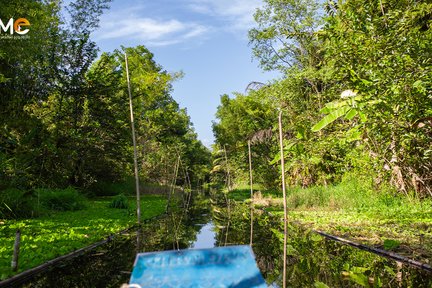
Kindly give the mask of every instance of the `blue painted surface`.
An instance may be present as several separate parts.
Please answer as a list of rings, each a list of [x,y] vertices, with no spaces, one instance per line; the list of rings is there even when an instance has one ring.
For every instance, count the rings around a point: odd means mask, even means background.
[[[255,262],[253,251],[250,246],[236,246],[220,247],[208,249],[197,249],[174,251],[168,251],[145,253],[141,253],[137,255],[129,284],[137,284],[141,287],[186,288],[207,288],[214,287],[223,288],[227,287],[234,288],[249,288],[256,287],[263,288],[267,286]]]

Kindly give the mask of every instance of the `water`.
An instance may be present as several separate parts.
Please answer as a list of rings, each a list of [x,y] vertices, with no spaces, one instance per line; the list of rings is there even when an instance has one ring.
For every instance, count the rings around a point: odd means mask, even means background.
[[[195,198],[188,214],[182,212],[174,213],[145,225],[141,231],[123,236],[93,252],[76,258],[33,279],[22,287],[118,287],[129,280],[136,253],[144,252],[191,248],[209,248],[217,246],[240,244],[249,244],[250,222],[248,206],[230,204],[229,209],[223,201],[216,205],[211,205],[202,195]],[[291,224],[289,228],[287,273],[288,287],[428,287],[432,287],[432,275],[358,249],[327,240],[318,235],[300,227]],[[253,248],[258,266],[267,282],[281,286],[282,256],[282,228],[280,220],[257,210],[254,223]]]
[[[197,236],[197,237],[196,241],[192,244],[191,248],[196,249],[207,248],[211,248],[215,247],[216,241],[216,236],[215,227],[212,221],[210,221],[210,222],[203,225],[198,224],[197,226],[201,226],[201,228]]]

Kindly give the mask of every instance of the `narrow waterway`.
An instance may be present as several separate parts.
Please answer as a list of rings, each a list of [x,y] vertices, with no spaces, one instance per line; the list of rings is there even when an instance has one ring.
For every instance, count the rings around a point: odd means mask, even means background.
[[[141,230],[117,238],[108,244],[92,252],[69,261],[30,280],[22,287],[118,287],[128,282],[136,253],[190,248],[195,249],[240,244],[250,244],[250,222],[248,206],[232,203],[228,205],[222,200],[210,202],[207,195],[198,194],[193,197],[192,204],[187,213],[182,210],[172,213],[146,224]],[[287,277],[289,287],[432,287],[432,275],[427,272],[412,268],[358,249],[331,241],[301,227],[291,224],[289,227]],[[266,281],[274,287],[281,286],[282,256],[282,228],[280,219],[257,210],[254,223],[253,248],[257,263]]]
[[[196,241],[192,244],[191,248],[196,249],[207,248],[211,248],[215,247],[216,241],[216,236],[215,227],[212,221],[211,221],[203,225],[201,224],[197,224],[195,225],[201,227],[198,234],[197,233]]]

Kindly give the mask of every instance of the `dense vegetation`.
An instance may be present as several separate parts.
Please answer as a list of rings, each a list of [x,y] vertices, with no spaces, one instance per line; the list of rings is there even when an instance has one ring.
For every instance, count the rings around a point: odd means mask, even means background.
[[[257,206],[273,201],[271,210],[280,220],[280,193],[275,188],[280,186],[280,159],[277,137],[277,115],[282,111],[284,152],[287,181],[291,188],[288,194],[289,217],[314,228],[351,236],[369,237],[370,243],[393,251],[409,242],[417,247],[415,258],[422,259],[432,253],[430,222],[432,189],[432,56],[431,39],[432,4],[426,1],[356,0],[332,1],[296,0],[265,0],[265,5],[255,13],[256,27],[249,32],[251,46],[263,69],[279,71],[283,77],[267,84],[252,82],[245,94],[222,95],[213,127],[216,139],[213,155],[198,141],[187,113],[171,96],[172,82],[182,77],[182,73],[169,73],[154,61],[152,53],[145,46],[123,47],[109,53],[100,53],[90,37],[98,26],[98,18],[108,8],[109,0],[74,0],[63,10],[62,1],[21,1],[2,3],[0,20],[25,15],[32,24],[30,35],[21,39],[1,39],[0,52],[0,230],[2,237],[0,248],[1,279],[13,274],[9,267],[15,229],[23,229],[20,271],[93,242],[134,223],[134,204],[128,197],[133,189],[132,142],[124,55],[128,55],[137,136],[139,172],[145,192],[160,191],[163,185],[182,185],[189,189],[208,180],[209,162],[213,158],[212,180],[218,184],[225,183],[229,191],[249,181],[248,142],[251,143],[253,175],[265,197],[252,199]],[[227,210],[215,213],[215,221],[226,237],[216,241],[227,244],[229,231],[237,244],[247,238],[236,230],[248,233],[244,223],[238,225],[230,219],[237,214],[245,219],[245,212],[228,201]],[[154,241],[171,236],[180,249],[179,239],[198,226],[182,227],[183,212],[178,218],[171,216],[175,233],[168,236],[165,229],[158,229]],[[167,203],[162,197],[147,195],[143,200],[143,219],[163,212]],[[318,242],[310,249],[302,250],[303,243],[292,236],[291,255],[301,263],[303,255],[322,246]],[[265,233],[265,239],[281,239],[278,224]],[[241,201],[250,196],[250,192],[238,190],[228,196]],[[271,249],[280,256],[280,243],[273,241]],[[256,223],[267,227],[268,217],[258,217]],[[310,265],[298,270],[307,275]],[[87,198],[101,195],[115,196],[110,198]],[[313,265],[325,262],[314,260]]]
[[[8,208],[15,202],[25,203],[36,196],[38,188],[51,189],[55,193],[70,186],[88,194],[105,194],[104,189],[112,183],[121,183],[133,175],[133,154],[124,53],[128,54],[137,138],[140,177],[144,182],[165,185],[173,181],[175,171],[173,163],[180,159],[177,185],[202,183],[205,177],[210,154],[197,138],[185,109],[181,109],[171,96],[172,82],[183,75],[179,73],[169,73],[153,60],[153,54],[144,46],[118,49],[111,53],[100,53],[90,36],[98,26],[100,16],[109,6],[109,0],[76,0],[63,7],[62,1],[10,1],[2,4],[0,19],[8,19],[20,15],[27,17],[31,24],[31,29],[24,39],[1,39],[0,52],[0,207],[0,218],[13,216],[18,213]]]
[[[427,1],[389,1],[369,0],[327,1],[324,6],[313,0],[266,0],[264,7],[255,13],[256,27],[249,32],[250,42],[254,53],[264,69],[280,71],[283,76],[269,84],[251,83],[246,94],[223,95],[216,115],[218,119],[213,128],[216,137],[215,162],[213,173],[215,181],[224,179],[239,185],[248,181],[248,154],[247,141],[251,141],[254,179],[268,188],[280,186],[280,160],[277,137],[277,119],[279,110],[283,113],[284,153],[287,181],[291,186],[306,187],[339,183],[348,174],[359,176],[376,191],[387,190],[389,186],[402,195],[414,195],[420,198],[432,196],[432,49],[430,44],[432,39],[432,5]]]
[[[91,208],[78,211],[52,211],[38,218],[21,220],[0,220],[0,281],[16,273],[11,270],[10,263],[15,237],[16,230],[20,229],[22,234],[20,251],[19,268],[17,272],[21,272],[55,258],[91,244],[132,226],[136,223],[136,201],[132,199],[126,199],[127,209],[114,209],[109,207],[112,203],[108,197],[89,200],[88,204]],[[142,219],[148,219],[160,214],[165,210],[166,202],[165,197],[158,195],[144,195],[141,201]]]

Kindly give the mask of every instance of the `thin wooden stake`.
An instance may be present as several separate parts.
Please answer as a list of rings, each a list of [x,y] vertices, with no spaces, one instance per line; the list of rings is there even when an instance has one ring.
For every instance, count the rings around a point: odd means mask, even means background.
[[[17,271],[18,267],[19,251],[20,247],[20,243],[21,233],[19,229],[16,231],[16,235],[14,245],[13,258],[11,263],[11,267],[13,271]]]
[[[279,139],[280,149],[281,165],[282,187],[283,196],[284,216],[284,233],[283,256],[283,288],[287,287],[286,286],[286,276],[287,246],[287,208],[286,197],[285,178],[284,157],[283,144],[282,121],[282,110],[280,110],[278,119],[279,125]]]
[[[180,154],[177,159],[177,160],[174,171],[174,177],[172,181],[168,196],[168,198],[165,212],[168,212],[168,210],[170,206],[171,197],[175,190],[175,186],[177,179],[178,171],[180,163]]]
[[[252,246],[253,242],[253,199],[253,181],[252,168],[251,147],[250,140],[248,140],[248,152],[249,160],[250,188],[250,196],[251,200],[250,205],[250,217],[251,221],[250,226],[250,246]]]
[[[125,56],[126,72],[128,88],[129,100],[130,112],[130,116],[132,131],[132,135],[134,151],[134,168],[136,187],[137,209],[137,222],[139,226],[140,224],[141,220],[140,198],[139,179],[138,169],[137,158],[137,152],[136,141],[134,123],[133,108],[131,92],[131,88],[129,76],[128,65],[128,60],[126,52],[125,51]]]

